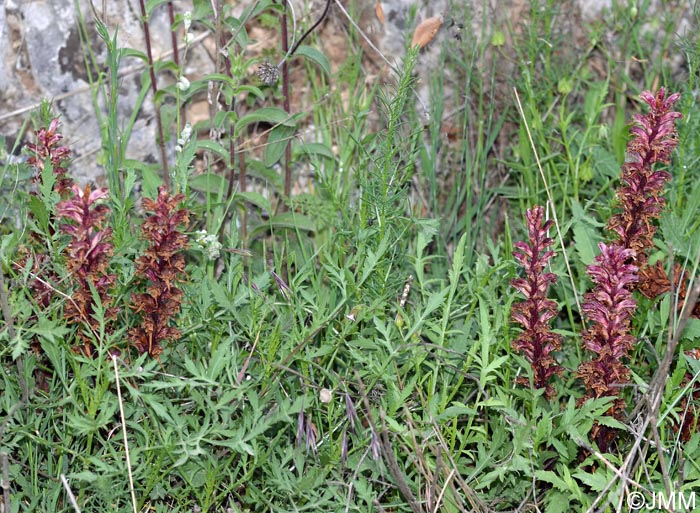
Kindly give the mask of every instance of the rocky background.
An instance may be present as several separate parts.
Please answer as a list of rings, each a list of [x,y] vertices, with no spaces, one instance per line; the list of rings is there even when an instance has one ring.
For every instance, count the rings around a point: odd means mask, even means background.
[[[102,67],[107,55],[105,43],[99,38],[95,23],[96,16],[103,21],[112,35],[117,30],[117,45],[145,52],[138,0],[94,2],[67,0],[6,0],[0,12],[0,135],[5,137],[5,149],[18,157],[24,140],[16,140],[25,122],[42,98],[51,99],[60,115],[67,145],[74,150],[75,162],[72,171],[79,180],[100,180],[102,172],[99,162],[101,149],[100,128],[95,108],[104,109],[100,95],[94,95],[91,86],[97,78],[88,73],[86,59],[95,59]],[[504,45],[494,47],[489,59],[507,53],[512,37],[527,25],[530,2],[522,0],[432,0],[384,0],[377,4],[370,0],[343,0],[343,5],[356,16],[354,20],[370,41],[362,43],[366,54],[363,63],[370,81],[387,79],[390,74],[386,62],[400,63],[405,45],[416,24],[432,16],[439,16],[442,24],[434,40],[426,46],[421,55],[417,108],[429,102],[428,85],[431,74],[445,70],[436,68],[441,50],[458,51],[463,45],[449,43],[473,36],[475,42],[488,40],[496,32],[504,36]],[[590,28],[608,14],[613,0],[578,0],[556,2],[567,16],[559,16],[556,30],[567,35],[573,47],[587,45]],[[326,54],[334,71],[348,59],[347,32],[355,29],[339,8],[334,5],[313,43]],[[159,161],[152,96],[150,92],[139,113],[128,148],[127,157],[150,163]],[[141,89],[145,63],[137,58],[125,58],[120,72],[119,117],[129,119]],[[205,26],[194,24],[192,29],[198,40],[187,53],[185,76],[195,78],[213,70],[215,45]],[[154,58],[170,60],[173,51],[167,6],[159,5],[149,20]],[[245,58],[279,52],[280,40],[276,31],[253,20],[246,27],[251,41]],[[679,21],[674,30],[677,36],[693,29],[690,3],[653,0],[650,8],[658,11],[660,19],[667,13],[673,13]],[[294,0],[298,35],[318,17],[325,7],[325,1],[313,0],[305,1]],[[302,72],[293,74],[293,110],[309,110],[307,76]],[[187,107],[190,121],[205,119],[209,111],[208,99],[204,96]],[[461,94],[453,89],[458,79],[447,76],[445,104],[458,108]],[[676,73],[685,73],[683,57],[681,52],[667,56]],[[175,77],[171,71],[158,74],[159,87],[174,83]],[[175,12],[180,14],[193,9],[192,2],[175,1]],[[250,2],[235,2],[232,6],[234,15],[241,12]],[[80,34],[86,34],[94,54],[88,56]],[[508,78],[508,58],[500,69],[505,82]],[[184,34],[181,27],[177,31],[180,46]],[[659,26],[649,26],[649,32],[659,31]],[[171,149],[176,137],[171,133]],[[344,83],[331,85],[342,88]]]

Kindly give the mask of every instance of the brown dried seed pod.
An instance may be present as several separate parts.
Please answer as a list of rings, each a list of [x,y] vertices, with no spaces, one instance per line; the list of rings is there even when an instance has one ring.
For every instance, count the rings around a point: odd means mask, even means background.
[[[256,72],[257,76],[262,83],[269,86],[274,85],[278,81],[279,77],[279,69],[274,65],[269,62],[265,61],[259,67]]]

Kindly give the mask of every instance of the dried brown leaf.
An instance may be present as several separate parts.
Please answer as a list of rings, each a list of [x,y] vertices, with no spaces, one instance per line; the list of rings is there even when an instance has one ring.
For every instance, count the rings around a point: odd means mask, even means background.
[[[385,24],[385,18],[383,9],[380,1],[377,1],[375,8],[375,12],[378,19],[381,23],[383,27]]]
[[[411,45],[413,46],[417,45],[421,48],[423,48],[429,43],[430,43],[437,33],[442,23],[442,16],[433,16],[433,17],[426,19],[417,26],[414,33]]]

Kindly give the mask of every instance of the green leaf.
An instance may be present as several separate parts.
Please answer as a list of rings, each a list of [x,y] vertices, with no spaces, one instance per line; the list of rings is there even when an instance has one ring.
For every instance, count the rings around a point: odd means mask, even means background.
[[[229,298],[225,288],[216,280],[209,280],[209,288],[215,300],[221,308],[227,311],[234,311],[234,304]]]
[[[293,228],[305,231],[316,231],[316,225],[312,219],[306,216],[287,211],[286,213],[280,214],[270,219],[269,224],[274,228]]]
[[[325,55],[316,49],[312,47],[304,45],[300,45],[297,49],[295,53],[296,56],[303,56],[309,59],[317,64],[327,76],[331,76],[331,71],[330,67],[329,62]]]
[[[569,491],[569,487],[566,482],[562,479],[555,473],[551,471],[539,470],[535,472],[535,477],[539,480],[551,484],[561,491],[565,492]]]
[[[470,417],[474,416],[478,414],[477,410],[471,407],[465,405],[461,403],[454,403],[454,405],[447,408],[442,412],[435,416],[435,420],[438,422],[449,420],[453,418],[460,417]]]
[[[147,0],[146,5],[146,12],[147,16],[150,16],[155,8],[162,4],[169,3],[167,2],[171,0]]]
[[[49,214],[47,209],[45,205],[40,198],[34,195],[30,195],[28,198],[28,206],[30,211],[36,220],[37,224],[42,228],[40,229],[46,230],[48,226],[49,220]]]
[[[256,18],[258,15],[260,13],[267,9],[278,10],[282,9],[281,5],[278,6],[273,0],[261,0],[252,3],[251,5],[244,10],[240,18],[240,19],[247,20]]]
[[[18,332],[15,337],[11,343],[12,349],[11,357],[14,362],[16,360],[29,349],[30,345],[30,337],[24,337]]]
[[[261,89],[255,86],[249,85],[241,85],[236,88],[236,94],[247,92],[252,94],[261,100],[265,100],[265,96]]]
[[[265,148],[264,164],[268,167],[271,167],[279,161],[284,153],[288,145],[291,144],[293,134],[295,133],[295,128],[283,125],[278,125],[272,129],[268,137],[267,144]]]
[[[609,480],[609,476],[600,471],[595,473],[596,474],[591,474],[579,471],[574,473],[573,476],[588,486],[593,490],[599,492],[605,490],[608,485]]]
[[[226,160],[228,165],[229,154],[227,150],[219,143],[214,141],[208,140],[201,140],[197,142],[197,148],[212,152],[217,154]]]
[[[228,180],[222,176],[212,173],[203,173],[189,179],[188,183],[191,188],[198,191],[212,194],[216,194],[227,189]]]
[[[239,203],[247,202],[267,212],[272,212],[272,207],[268,199],[263,196],[259,193],[255,192],[250,192],[240,193],[240,192],[236,194],[235,198]]]
[[[335,156],[327,145],[320,143],[302,143],[297,146],[301,152],[310,155],[315,155],[327,158],[332,160],[335,159]]]
[[[612,417],[607,416],[603,416],[598,419],[598,423],[605,426],[621,430],[627,429],[625,425]]]
[[[282,109],[275,107],[263,107],[239,119],[235,126],[236,132],[240,131],[245,127],[251,124],[262,122],[269,123],[275,125],[283,125],[291,127],[296,127],[296,122],[289,114]]]
[[[316,226],[312,219],[306,216],[290,212],[286,212],[273,217],[268,221],[255,227],[251,232],[250,237],[254,237],[259,233],[271,228],[273,229],[277,228],[296,229],[303,231],[313,232],[316,231]]]
[[[28,331],[37,335],[43,340],[51,344],[57,344],[59,340],[63,340],[64,335],[69,332],[69,329],[64,326],[59,325],[58,321],[41,318],[37,324],[28,330]]]
[[[587,266],[593,263],[595,257],[598,253],[597,243],[600,241],[600,236],[594,228],[596,223],[593,219],[586,215],[582,207],[575,201],[571,201],[573,218],[572,227],[574,235],[575,247],[583,264]]]
[[[210,73],[197,80],[197,82],[202,82],[206,84],[211,81],[217,81],[232,88],[234,91],[239,83],[227,75],[222,73]]]
[[[136,58],[145,62],[149,61],[147,55],[143,52],[135,49],[129,48],[122,48],[120,56],[122,58]]]
[[[149,165],[141,169],[142,185],[142,197],[154,198],[158,196],[158,188],[162,183],[162,178],[159,173],[156,166]]]
[[[99,478],[95,473],[87,471],[81,471],[83,472],[72,473],[67,476],[72,480],[75,480],[89,482],[94,482]]]

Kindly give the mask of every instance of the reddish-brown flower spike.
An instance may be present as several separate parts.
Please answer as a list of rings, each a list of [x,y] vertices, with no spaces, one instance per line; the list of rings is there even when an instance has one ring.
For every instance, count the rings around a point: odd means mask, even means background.
[[[666,91],[662,88],[654,95],[646,90],[641,95],[641,99],[650,106],[650,112],[645,115],[634,115],[635,124],[630,130],[632,137],[627,147],[627,160],[622,169],[621,184],[617,192],[617,204],[622,211],[609,218],[608,228],[615,233],[621,246],[635,250],[636,264],[642,268],[647,262],[649,249],[653,247],[653,237],[657,230],[652,221],[659,218],[665,204],[663,194],[665,185],[671,178],[670,172],[653,170],[655,164],[667,164],[670,160],[670,155],[678,143],[675,121],[683,116],[679,113],[670,110],[680,97],[677,93],[666,97]]]
[[[41,181],[41,176],[46,160],[49,159],[53,167],[53,172],[57,178],[55,189],[60,194],[69,189],[73,184],[73,180],[67,176],[67,170],[64,166],[71,156],[71,149],[58,145],[64,137],[57,131],[59,123],[58,118],[53,119],[48,128],[41,128],[36,132],[37,144],[27,144],[27,148],[34,154],[27,160],[28,164],[34,167],[35,171],[34,181]]]
[[[627,358],[636,341],[634,337],[629,333],[631,321],[637,305],[631,291],[638,278],[638,267],[627,262],[633,260],[634,251],[615,244],[609,245],[602,243],[598,245],[602,252],[588,268],[588,273],[595,285],[593,291],[584,295],[583,313],[592,323],[583,334],[584,346],[596,355],[595,359],[580,364],[579,372],[588,390],[593,393],[588,397],[616,396],[620,385],[629,381],[629,371],[623,359]],[[610,413],[614,415],[620,414],[625,404],[619,400]]]
[[[67,249],[68,256],[67,265],[71,281],[77,286],[72,294],[72,300],[66,304],[65,315],[69,322],[88,326],[94,334],[100,330],[100,321],[94,318],[95,308],[95,300],[93,290],[97,292],[102,306],[105,310],[104,319],[109,320],[116,318],[117,308],[110,307],[112,300],[110,292],[116,280],[116,275],[107,273],[110,258],[113,252],[113,244],[109,241],[112,232],[111,228],[104,228],[104,222],[110,207],[100,202],[108,197],[107,189],[99,189],[92,191],[89,185],[82,189],[74,184],[71,189],[73,197],[59,203],[56,207],[57,217],[70,221],[61,226],[61,230],[71,237]],[[78,332],[83,344],[83,351],[87,354],[91,354],[91,337],[89,333]]]
[[[549,321],[557,315],[556,303],[546,297],[549,285],[557,281],[556,275],[543,270],[555,253],[547,248],[553,244],[553,240],[547,236],[547,230],[554,224],[551,220],[543,223],[544,208],[536,206],[526,212],[526,220],[529,242],[515,242],[513,256],[525,270],[525,277],[513,279],[510,284],[524,295],[525,300],[512,306],[511,318],[524,329],[512,345],[515,350],[522,352],[532,367],[534,375],[533,385],[537,388],[545,388],[548,398],[554,395],[554,389],[547,382],[553,375],[561,373],[562,369],[554,359],[552,353],[561,347],[561,337],[550,330]],[[517,380],[522,384],[527,384],[527,380],[522,377]]]
[[[150,245],[136,263],[136,274],[147,288],[145,293],[132,295],[131,309],[142,316],[141,325],[130,329],[129,338],[134,346],[139,352],[157,356],[162,352],[162,342],[179,339],[180,333],[177,328],[168,326],[169,320],[180,311],[183,293],[176,287],[178,283],[185,281],[185,258],[180,252],[188,246],[187,236],[179,230],[179,226],[186,225],[189,221],[189,211],[178,208],[185,195],[170,196],[162,186],[156,200],[144,199],[143,204],[145,209],[151,212],[141,227],[143,237]]]

